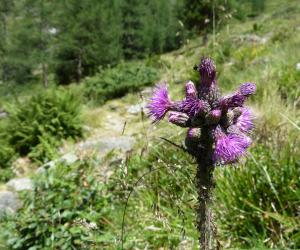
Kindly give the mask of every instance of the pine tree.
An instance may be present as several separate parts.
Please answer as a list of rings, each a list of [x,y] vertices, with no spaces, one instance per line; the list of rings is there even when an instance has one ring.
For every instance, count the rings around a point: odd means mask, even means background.
[[[83,76],[95,73],[99,65],[115,64],[122,57],[122,52],[120,42],[121,31],[120,6],[119,0],[107,1],[102,1],[92,0],[84,1],[70,0],[57,3],[57,22],[56,26],[58,31],[56,57],[57,62],[55,72],[58,79],[59,83],[68,83],[74,80],[79,82]]]
[[[9,33],[8,30],[8,20],[12,12],[14,6],[14,2],[13,0],[9,1],[4,0],[0,0],[0,20],[1,24],[0,29],[0,48],[1,78],[3,82],[7,82],[7,60],[8,40]]]

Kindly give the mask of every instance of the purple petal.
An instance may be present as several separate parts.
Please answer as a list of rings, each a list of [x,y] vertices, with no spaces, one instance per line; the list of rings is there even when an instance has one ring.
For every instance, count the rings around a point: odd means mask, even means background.
[[[251,131],[254,127],[253,120],[254,118],[249,109],[245,108],[242,108],[241,112],[242,111],[240,116],[238,117],[237,118],[235,124],[241,131],[247,133]]]
[[[168,94],[168,90],[166,84],[162,84],[156,86],[152,97],[149,102],[149,103],[146,107],[148,110],[148,114],[153,120],[153,122],[158,122],[163,119],[166,113],[169,109],[172,104],[169,98]]]
[[[246,150],[249,146],[251,143],[251,139],[248,137],[244,135],[232,134],[227,134],[227,136],[224,132],[216,131],[215,136],[215,148],[213,154],[213,160],[217,163],[224,164],[222,165],[233,163],[237,161],[241,156],[245,155]]]

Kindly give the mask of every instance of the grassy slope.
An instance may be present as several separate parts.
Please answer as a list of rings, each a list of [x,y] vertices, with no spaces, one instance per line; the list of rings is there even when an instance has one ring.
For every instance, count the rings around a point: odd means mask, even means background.
[[[300,11],[297,1],[291,1],[285,6],[278,1],[272,1],[267,6],[267,12],[258,18],[242,23],[232,23],[216,34],[214,45],[211,37],[207,46],[201,46],[201,38],[193,40],[189,44],[178,51],[161,56],[162,80],[168,81],[172,96],[182,96],[183,85],[177,85],[188,79],[193,78],[192,67],[204,55],[213,57],[216,61],[219,74],[219,83],[224,92],[235,89],[240,82],[255,81],[258,86],[257,95],[249,102],[257,115],[254,143],[247,161],[237,169],[217,169],[218,183],[216,205],[221,244],[227,248],[263,248],[276,247],[280,248],[299,247],[299,234],[297,230],[299,220],[296,215],[299,204],[299,149],[297,145],[299,141],[299,74],[296,70],[296,64],[299,60],[300,53],[299,16]],[[146,177],[131,199],[126,227],[127,246],[142,248],[147,246],[151,248],[180,246],[186,249],[196,248],[197,235],[193,226],[195,202],[196,196],[193,189],[194,168],[191,159],[155,138],[162,135],[181,143],[184,131],[163,122],[157,126],[148,126],[146,131],[141,131],[142,139],[140,148],[149,150],[151,155],[145,158],[133,157],[127,166],[129,173],[128,182],[135,179],[137,170],[144,171],[149,168],[166,167]],[[131,95],[124,99],[116,101],[120,106],[141,101],[137,96]],[[113,221],[115,234],[119,234],[121,213]],[[249,35],[256,35],[267,40],[264,42],[254,42],[249,39]],[[128,117],[128,125],[134,127],[141,123],[138,118],[132,120]],[[256,31],[253,26],[259,27]],[[146,138],[152,138],[149,142]],[[100,111],[105,111],[106,107]]]

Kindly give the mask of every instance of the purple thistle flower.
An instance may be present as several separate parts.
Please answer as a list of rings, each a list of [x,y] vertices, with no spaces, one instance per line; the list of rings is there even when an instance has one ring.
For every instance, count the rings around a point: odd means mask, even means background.
[[[247,133],[251,131],[254,128],[253,119],[254,118],[249,109],[245,108],[242,108],[241,111],[241,115],[236,118],[235,124],[240,130],[241,131]]]
[[[195,86],[193,82],[191,81],[187,81],[185,85],[186,97],[191,97],[196,98],[197,96],[197,91]]]
[[[193,117],[196,115],[205,111],[209,108],[209,104],[205,101],[196,98],[189,97],[178,103],[179,111],[183,112],[187,114],[191,117]]]
[[[249,146],[251,144],[251,140],[249,137],[238,134],[230,133],[232,134],[226,134],[219,128],[221,127],[217,127],[215,132],[214,134],[215,144],[215,148],[213,154],[213,161],[224,165],[236,162],[241,156],[245,155],[246,150]]]
[[[256,91],[256,85],[253,83],[247,82],[249,83],[245,83],[240,86],[239,91],[242,95],[247,96],[254,94]]]
[[[163,119],[165,115],[169,110],[172,105],[172,103],[169,98],[168,91],[166,84],[162,84],[156,86],[152,97],[149,103],[146,107],[148,110],[148,115],[152,118],[154,123],[159,121]]]
[[[237,161],[239,157],[244,156],[246,148],[250,145],[251,140],[247,135],[253,128],[253,117],[248,109],[243,106],[247,97],[256,92],[256,85],[249,82],[242,84],[237,91],[230,95],[221,98],[216,81],[216,68],[212,60],[204,57],[196,68],[200,74],[201,84],[196,87],[192,81],[185,82],[185,86],[186,98],[180,101],[170,101],[166,84],[156,86],[153,96],[147,106],[148,114],[153,120],[153,122],[158,122],[163,119],[166,113],[169,112],[169,122],[182,127],[189,127],[187,134],[186,142],[190,140],[196,143],[186,144],[189,150],[199,161],[200,157],[205,162],[205,156],[203,159],[198,155],[202,152],[198,145],[198,141],[202,145],[212,146],[206,136],[211,134],[214,141],[213,158],[214,163],[228,164]],[[201,134],[202,128],[205,133]]]

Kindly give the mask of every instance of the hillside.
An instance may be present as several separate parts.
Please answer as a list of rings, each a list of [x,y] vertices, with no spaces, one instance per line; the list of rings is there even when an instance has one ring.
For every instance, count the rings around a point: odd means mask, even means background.
[[[53,249],[69,249],[70,245],[75,249],[121,249],[122,220],[124,219],[124,249],[197,249],[197,232],[194,225],[197,195],[194,186],[195,165],[192,158],[160,138],[166,138],[179,145],[183,143],[185,130],[175,127],[164,121],[158,124],[152,124],[145,114],[145,105],[152,91],[154,83],[122,97],[107,101],[101,105],[93,100],[86,101],[82,94],[89,82],[98,82],[101,75],[96,75],[79,84],[72,84],[62,89],[75,95],[81,101],[84,130],[84,137],[73,140],[65,140],[51,161],[70,155],[74,160],[59,163],[50,173],[36,173],[36,169],[44,164],[30,161],[26,156],[22,158],[17,177],[31,177],[37,188],[21,192],[20,196],[24,201],[23,207],[17,214],[1,220],[0,233],[4,249],[12,246],[16,249],[47,249],[41,247],[48,240]],[[300,6],[296,0],[290,0],[287,5],[279,1],[269,1],[263,14],[242,22],[233,20],[214,34],[209,35],[207,44],[203,44],[203,37],[196,37],[178,50],[135,63],[155,67],[159,82],[167,81],[172,99],[179,99],[183,96],[185,80],[199,81],[193,67],[204,55],[215,59],[218,75],[218,83],[224,93],[234,90],[242,83],[251,81],[257,83],[257,93],[248,103],[254,111],[256,128],[252,136],[254,142],[247,157],[237,166],[216,168],[217,187],[214,204],[216,223],[218,227],[218,240],[225,249],[300,249],[300,222],[299,218],[300,196],[300,132],[300,69],[297,65],[300,61]],[[20,88],[14,89],[21,103],[37,93],[43,93],[44,89],[35,85],[30,91]],[[1,86],[2,99],[1,104],[4,108],[15,102],[13,95]],[[2,191],[8,189],[3,181]],[[0,119],[1,127],[5,123],[5,119]],[[123,218],[124,207],[128,210]],[[28,248],[34,244],[38,248]]]

